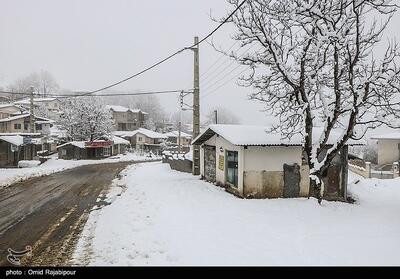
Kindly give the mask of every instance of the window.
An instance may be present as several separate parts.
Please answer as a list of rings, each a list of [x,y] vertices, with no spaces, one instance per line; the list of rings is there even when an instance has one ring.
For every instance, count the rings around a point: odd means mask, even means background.
[[[103,155],[104,157],[108,157],[111,156],[111,147],[103,147]]]
[[[28,130],[29,128],[29,124],[28,123],[24,123],[24,130]]]
[[[36,124],[35,126],[36,130],[42,130],[42,124]]]
[[[236,187],[238,187],[238,152],[234,151],[226,151],[227,168],[226,172],[227,178],[227,182],[233,186]]]
[[[19,123],[15,123],[14,126],[15,131],[16,130],[20,130],[21,128],[21,124]]]
[[[142,141],[142,137],[138,137],[138,141],[141,142]]]

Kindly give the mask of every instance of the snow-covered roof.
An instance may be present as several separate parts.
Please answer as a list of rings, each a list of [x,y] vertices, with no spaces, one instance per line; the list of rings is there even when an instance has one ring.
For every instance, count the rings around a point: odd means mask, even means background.
[[[113,105],[106,105],[107,110],[108,109],[112,109],[113,111],[120,112],[126,112],[130,110],[129,108],[121,106]]]
[[[3,108],[11,107],[15,107],[19,109],[21,109],[21,107],[17,105],[9,103],[5,103],[7,104],[0,104],[0,109]]]
[[[241,145],[239,146],[250,145],[259,146],[264,145],[269,146],[284,145],[299,146],[303,145],[304,139],[300,134],[297,134],[288,139],[284,137],[279,133],[275,133],[269,132],[270,127],[262,126],[240,125],[218,124],[210,125],[206,130],[193,140],[193,144],[200,144],[206,141],[214,135],[217,134],[221,136],[234,145]],[[332,130],[327,144],[334,144],[340,136],[340,131]],[[313,141],[315,142],[323,131],[322,128],[314,128],[314,137]],[[351,140],[346,143],[349,145],[355,145],[361,143]]]
[[[2,140],[17,146],[19,146],[23,144],[23,137],[19,135],[7,135],[5,136],[0,136],[0,140]]]
[[[113,135],[112,138],[112,142],[113,140],[114,144],[119,144],[130,145],[130,142],[120,137]]]
[[[47,98],[34,98],[33,100],[34,104],[36,102],[50,102],[58,99],[54,98],[55,97],[49,97]],[[30,98],[28,98],[18,101],[16,101],[15,104],[21,104],[25,105],[30,104]]]
[[[23,132],[13,132],[9,133],[0,133],[0,136],[8,136],[12,135],[27,136],[41,136],[41,133],[37,133]]]
[[[390,133],[379,135],[371,136],[371,139],[378,139],[376,140],[383,139],[390,139],[395,140],[400,139],[400,132],[393,132],[395,133]]]
[[[72,142],[68,142],[58,146],[57,145],[57,149],[61,147],[67,146],[68,145],[72,145],[82,149],[85,148],[85,141],[70,141]]]
[[[23,113],[25,114],[21,114],[9,117],[2,119],[0,119],[0,122],[6,122],[16,120],[22,118],[29,117],[30,115],[30,113]],[[35,121],[39,124],[38,122],[40,121],[41,124],[47,123],[51,123],[55,121],[43,117],[39,117],[35,116],[36,119],[39,119],[39,121]]]
[[[127,107],[115,105],[106,105],[106,108],[110,110],[112,110],[116,112],[126,112],[130,111],[134,113],[136,113],[143,112],[141,113],[146,114],[148,113],[144,112],[140,109],[131,109]]]
[[[114,131],[113,134],[120,137],[131,137],[137,134],[138,133],[142,134],[150,138],[157,139],[165,139],[168,137],[163,134],[146,129],[142,128],[139,128],[139,129],[132,131]]]
[[[170,137],[178,137],[179,133],[179,131],[172,131],[170,132],[164,133],[165,136]],[[181,133],[181,137],[188,138],[192,138],[192,135],[182,132]]]

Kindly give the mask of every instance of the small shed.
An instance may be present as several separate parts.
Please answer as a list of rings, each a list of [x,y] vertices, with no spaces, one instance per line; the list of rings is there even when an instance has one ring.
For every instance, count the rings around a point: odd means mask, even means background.
[[[396,162],[400,163],[400,132],[393,132],[395,133],[390,133],[372,136],[371,139],[377,140],[378,164],[380,166],[391,165]]]
[[[31,136],[35,134],[24,135],[18,134],[7,133],[5,134],[0,134],[0,167],[13,167],[17,166],[20,160],[32,160],[37,159],[37,153],[39,145],[37,143],[41,138],[32,138]]]
[[[23,144],[23,137],[19,135],[7,135],[3,136],[0,136],[0,167],[15,166],[16,166],[20,158],[21,148]]]
[[[72,141],[61,145],[57,147],[58,153],[58,157],[61,159],[71,160],[72,159],[78,160],[83,159],[101,159],[109,157],[114,155],[121,154],[126,152],[126,148],[130,145],[129,141],[128,141],[116,136],[112,136],[111,140],[107,140],[81,141]]]
[[[290,140],[284,139],[278,134],[268,133],[268,127],[239,125],[216,125],[211,126],[193,140],[193,144],[201,145],[200,156],[200,171],[202,179],[224,186],[229,191],[241,197],[250,198],[308,197],[310,193],[309,167],[303,155],[303,139],[299,136],[294,136]],[[324,180],[325,188],[324,198],[337,199],[345,199],[347,195],[347,145],[335,159]]]

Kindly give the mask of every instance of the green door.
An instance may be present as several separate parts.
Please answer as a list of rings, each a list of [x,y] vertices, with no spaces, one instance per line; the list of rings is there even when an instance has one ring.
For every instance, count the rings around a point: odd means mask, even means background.
[[[227,157],[226,155],[227,165],[227,182],[235,187],[238,187],[238,152],[236,151],[227,151]]]

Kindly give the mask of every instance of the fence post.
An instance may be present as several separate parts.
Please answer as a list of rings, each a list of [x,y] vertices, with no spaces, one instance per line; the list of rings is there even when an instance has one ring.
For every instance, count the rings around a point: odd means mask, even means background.
[[[367,175],[367,178],[371,178],[371,162],[366,162],[366,167],[365,167]]]
[[[399,164],[398,162],[394,162],[392,166],[393,176],[393,178],[395,178],[399,177]]]

